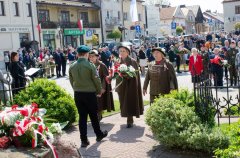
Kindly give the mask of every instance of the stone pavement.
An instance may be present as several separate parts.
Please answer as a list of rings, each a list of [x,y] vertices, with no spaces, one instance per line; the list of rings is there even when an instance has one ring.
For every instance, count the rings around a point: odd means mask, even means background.
[[[158,145],[158,141],[154,140],[151,132],[147,126],[144,121],[144,115],[139,118],[134,118],[134,127],[130,129],[126,128],[126,118],[121,118],[119,114],[108,117],[102,119],[101,126],[102,130],[106,130],[109,131],[108,137],[101,142],[96,142],[96,138],[92,128],[89,123],[88,134],[90,145],[86,148],[79,148],[79,153],[80,151],[82,157],[85,158],[101,157],[106,158],[138,158],[151,157],[148,154],[152,149],[153,146]],[[75,126],[73,132],[64,134],[61,139],[62,139],[66,142],[73,142],[78,148],[80,145],[80,140],[79,131],[77,126]]]

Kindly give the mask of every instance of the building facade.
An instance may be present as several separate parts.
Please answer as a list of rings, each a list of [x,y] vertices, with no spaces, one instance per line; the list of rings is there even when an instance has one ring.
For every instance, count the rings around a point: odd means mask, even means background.
[[[161,29],[160,24],[160,19],[159,8],[160,10],[159,6],[151,5],[146,5],[147,18],[146,21],[147,30],[146,32],[147,36],[152,37],[159,37],[161,35],[165,35],[163,34],[164,30]]]
[[[22,1],[14,0],[0,0],[0,46],[0,52],[9,51],[17,51],[19,48],[24,46],[31,41],[35,40],[38,41],[37,26],[36,0],[20,0]],[[33,25],[32,23],[31,19],[32,21],[33,19]],[[32,7],[32,12],[31,10]]]
[[[145,6],[143,4],[144,1],[140,0],[135,1],[137,2],[137,4],[138,22],[133,23],[130,14],[130,6],[131,0],[123,0],[123,26],[127,29],[124,32],[124,40],[131,40],[137,38],[139,38],[141,36],[145,36],[146,34],[146,21],[145,10]],[[139,25],[141,29],[141,33],[140,34],[136,32],[135,27],[137,25]]]
[[[171,35],[175,36],[176,34],[176,27],[178,26],[182,26],[184,30],[186,25],[185,17],[180,7],[179,6],[177,7],[172,7],[164,8],[160,8],[160,25],[162,30],[164,31],[163,34],[167,35]]]
[[[204,17],[200,6],[198,5],[194,5],[192,6],[187,6],[188,9],[193,11],[195,18],[195,29],[197,34],[201,34],[205,32],[204,25]]]
[[[205,32],[212,32],[216,33],[217,32],[221,32],[224,28],[224,21],[223,14],[218,13],[216,12],[212,12],[209,10],[207,10],[207,11],[203,13],[205,20],[205,28],[206,28]]]
[[[41,42],[41,47],[49,47],[53,49],[66,47],[67,45],[71,45],[75,48],[80,45],[85,44],[92,46],[91,43],[87,43],[87,40],[91,40],[93,35],[97,36],[100,44],[102,37],[100,26],[100,8],[89,1],[85,0],[74,1],[58,0],[44,0],[46,1],[37,0],[38,23],[41,24],[41,34],[40,38]],[[82,30],[80,31],[78,24],[79,19],[82,21]]]
[[[108,39],[107,36],[113,29],[117,28],[121,25],[123,25],[123,0],[92,0],[95,4],[101,8],[101,15],[102,31],[103,37],[102,35],[102,40],[105,41]]]
[[[224,0],[223,3],[224,20],[224,31],[229,32],[234,30],[234,25],[238,22],[240,22],[240,0]]]
[[[185,34],[194,34],[195,32],[195,18],[194,14],[192,10],[188,10],[190,9],[183,7],[185,8],[181,8],[182,11],[185,17],[185,26],[184,30]]]

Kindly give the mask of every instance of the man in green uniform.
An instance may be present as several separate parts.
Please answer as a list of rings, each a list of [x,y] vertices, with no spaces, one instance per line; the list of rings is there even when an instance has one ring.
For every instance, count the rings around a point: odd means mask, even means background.
[[[96,135],[96,141],[100,141],[105,137],[107,136],[108,132],[106,131],[101,131],[98,118],[97,97],[97,96],[100,97],[102,95],[103,91],[101,88],[101,82],[96,69],[94,65],[88,61],[88,58],[90,49],[86,46],[82,46],[78,47],[77,51],[78,53],[78,61],[72,64],[69,69],[69,77],[71,85],[74,91],[74,95],[75,103],[77,107],[79,115],[79,126],[81,142],[82,142],[81,147],[86,147],[90,144],[87,137],[87,117],[89,114],[94,131]]]
[[[230,64],[229,70],[230,78],[230,82],[232,87],[234,83],[235,87],[237,84],[237,72],[235,67],[235,63],[236,55],[238,52],[238,50],[236,48],[236,42],[233,40],[232,39],[230,46],[230,47],[227,52],[227,56],[228,64]]]

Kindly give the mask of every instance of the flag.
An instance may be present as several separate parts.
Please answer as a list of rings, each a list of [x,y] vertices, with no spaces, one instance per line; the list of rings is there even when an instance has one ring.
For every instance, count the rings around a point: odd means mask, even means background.
[[[136,0],[131,0],[130,11],[130,15],[133,23],[134,22],[138,21],[137,5]]]
[[[82,20],[79,19],[77,25],[78,23],[78,27],[81,32],[83,29],[83,25]]]
[[[41,32],[41,24],[38,24],[37,27],[38,32]]]

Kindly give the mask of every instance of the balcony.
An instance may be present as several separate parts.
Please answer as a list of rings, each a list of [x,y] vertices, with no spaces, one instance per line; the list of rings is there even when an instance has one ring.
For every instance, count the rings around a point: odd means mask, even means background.
[[[58,27],[59,25],[62,28],[78,28],[77,22],[58,22],[49,21],[45,22],[39,22],[41,23],[41,27],[44,29],[53,29]],[[98,22],[93,22],[95,23],[90,22],[88,23],[83,23],[83,28],[100,28],[100,23]]]
[[[119,19],[116,17],[109,17],[111,18],[106,18],[105,21],[106,28],[111,30],[116,26],[120,25],[120,19]]]

